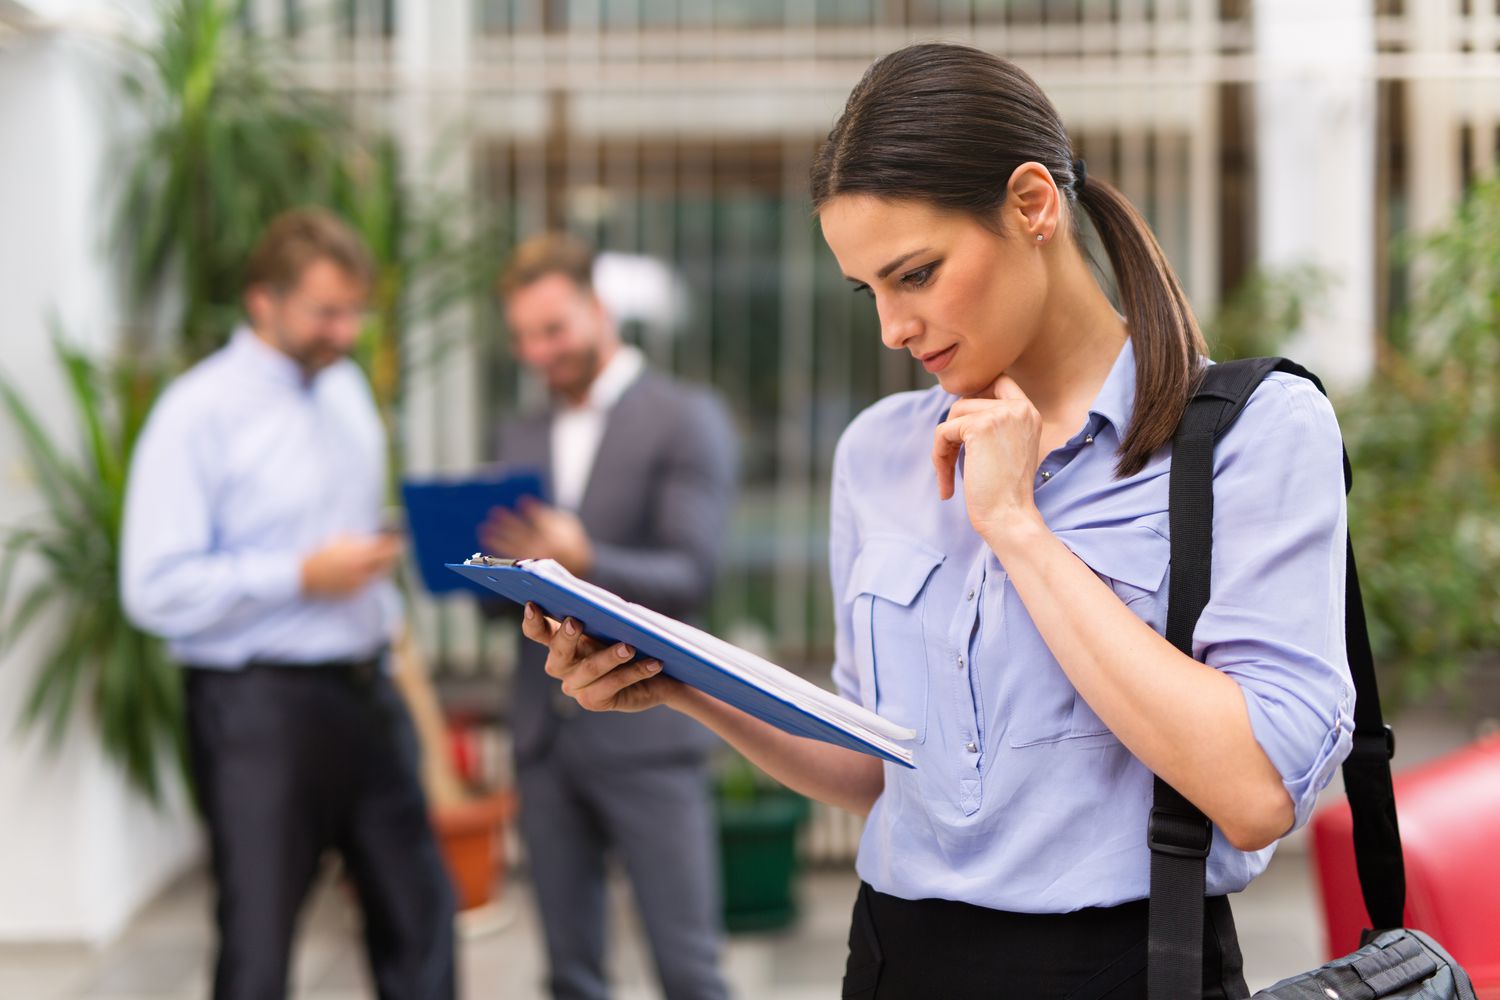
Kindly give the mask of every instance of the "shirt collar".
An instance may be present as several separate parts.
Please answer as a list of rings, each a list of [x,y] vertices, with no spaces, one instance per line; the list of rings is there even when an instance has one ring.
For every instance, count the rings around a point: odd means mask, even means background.
[[[1090,407],[1089,414],[1098,416],[1108,421],[1122,438],[1127,430],[1134,409],[1136,382],[1136,367],[1132,340],[1127,337],[1106,379]]]
[[[242,325],[235,329],[228,348],[242,368],[273,382],[302,390],[310,388],[312,384],[296,361],[260,338],[247,326]]]
[[[629,345],[621,345],[610,360],[595,378],[583,403],[574,409],[586,409],[598,411],[606,411],[614,406],[644,368],[644,357],[638,349]]]

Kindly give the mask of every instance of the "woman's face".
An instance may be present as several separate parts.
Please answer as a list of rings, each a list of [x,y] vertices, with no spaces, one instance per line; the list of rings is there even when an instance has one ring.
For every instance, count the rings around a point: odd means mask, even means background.
[[[1038,329],[1047,283],[1038,242],[1025,230],[1020,212],[996,211],[997,233],[966,214],[946,211],[916,200],[893,200],[853,194],[835,196],[819,211],[823,233],[845,276],[874,298],[886,347],[910,351],[947,391],[960,396],[978,395],[1020,358]]]

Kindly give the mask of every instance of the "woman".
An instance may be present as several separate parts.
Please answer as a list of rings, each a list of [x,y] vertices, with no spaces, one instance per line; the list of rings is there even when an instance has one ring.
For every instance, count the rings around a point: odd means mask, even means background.
[[[552,646],[547,668],[586,709],[633,711],[664,703],[710,726],[770,774],[806,795],[867,815],[844,995],[879,997],[1143,997],[1149,854],[1144,837],[1155,772],[1202,809],[1215,826],[1207,877],[1204,996],[1246,996],[1227,895],[1263,871],[1275,841],[1307,818],[1315,796],[1349,748],[1352,694],[1342,637],[1345,529],[1339,433],[1329,405],[1310,383],[1276,374],[1259,388],[1215,452],[1214,592],[1195,632],[1195,660],[1166,642],[1170,441],[1206,352],[1183,291],[1143,220],[1114,188],[1083,173],[1055,109],[1030,78],[1008,62],[964,46],[916,45],[878,60],[855,89],[813,167],[813,200],[827,241],[847,277],[875,299],[885,345],[920,358],[939,386],[881,400],[858,417],[843,435],[835,459],[831,561],[837,616],[836,682],[840,693],[916,730],[915,771],[786,734],[658,674],[660,665],[581,640],[572,620],[555,629],[528,607],[526,635]],[[1096,283],[1079,241],[1083,215],[1092,222],[1114,268],[1123,317]]]

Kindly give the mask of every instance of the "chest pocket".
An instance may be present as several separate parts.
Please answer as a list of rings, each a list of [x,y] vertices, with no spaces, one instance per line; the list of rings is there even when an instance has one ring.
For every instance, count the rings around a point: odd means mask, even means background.
[[[1058,530],[1055,534],[1111,588],[1117,598],[1159,633],[1164,630],[1167,601],[1165,582],[1170,555],[1170,541],[1147,524],[1138,523],[1129,525]],[[1051,659],[1017,690],[1010,745],[1017,747],[1067,741],[1073,746],[1113,743],[1117,739],[1074,688],[1058,664]]]
[[[928,693],[927,641],[923,623],[927,581],[946,556],[938,551],[914,541],[897,537],[877,537],[866,540],[856,558],[843,600],[852,604],[853,648],[858,673],[862,704],[892,722],[915,730],[917,743],[925,742]]]
[[[1163,531],[1140,522],[1128,525],[1058,532],[1058,537],[1105,582],[1110,585],[1116,596],[1158,633],[1165,633],[1165,616],[1168,603],[1167,574],[1170,561],[1170,541]]]

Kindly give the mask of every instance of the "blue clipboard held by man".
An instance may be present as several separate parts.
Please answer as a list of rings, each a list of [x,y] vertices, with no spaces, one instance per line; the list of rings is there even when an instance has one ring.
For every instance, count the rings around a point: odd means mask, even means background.
[[[460,479],[403,480],[401,490],[407,514],[407,527],[419,576],[426,590],[435,595],[463,592],[493,596],[486,588],[445,568],[458,554],[465,554],[480,547],[479,530],[495,508],[517,511],[525,500],[545,501],[545,494],[541,472],[533,469],[509,469],[495,475]]]

